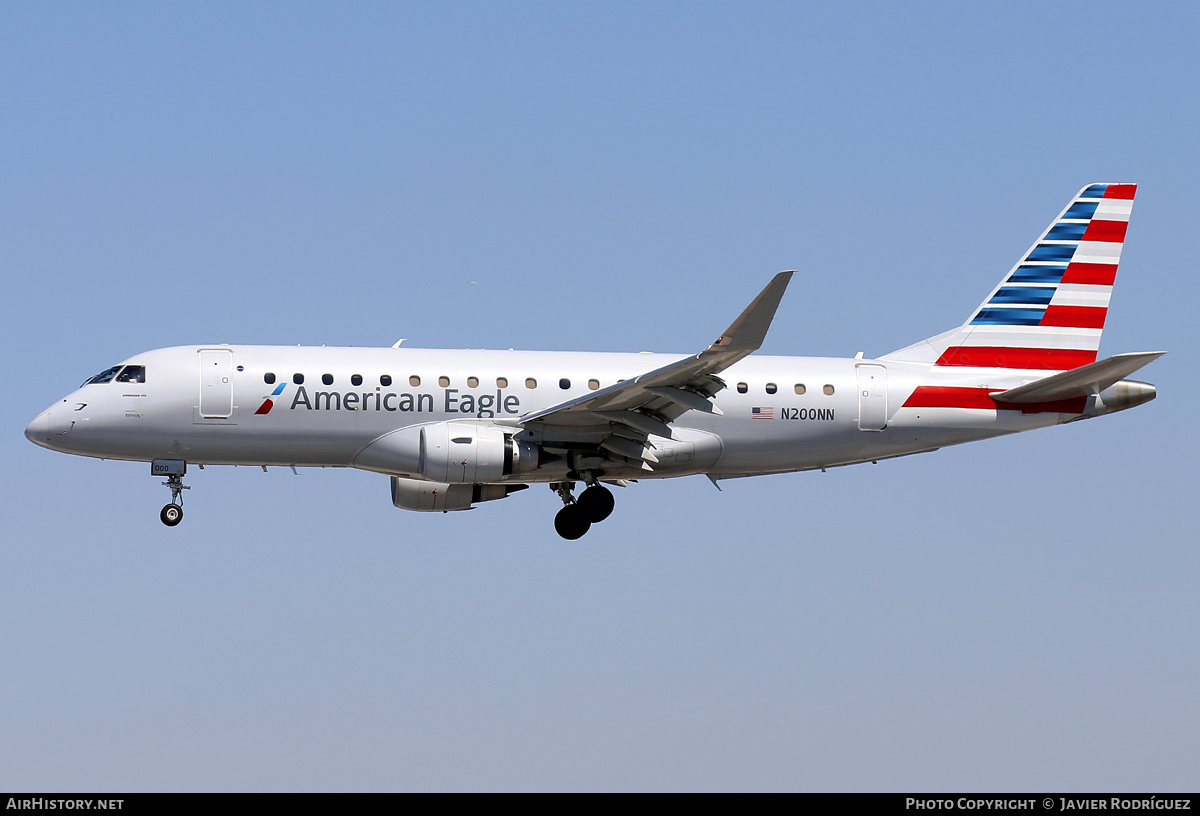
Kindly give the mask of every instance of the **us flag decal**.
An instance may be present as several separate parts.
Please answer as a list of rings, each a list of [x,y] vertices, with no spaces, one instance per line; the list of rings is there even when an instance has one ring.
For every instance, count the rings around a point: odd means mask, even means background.
[[[772,407],[751,407],[752,419],[765,419],[769,420],[774,419],[774,411]]]

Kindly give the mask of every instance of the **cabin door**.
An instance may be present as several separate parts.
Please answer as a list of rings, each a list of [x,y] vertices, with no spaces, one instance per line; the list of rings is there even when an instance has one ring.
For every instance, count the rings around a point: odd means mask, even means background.
[[[863,431],[881,431],[887,426],[887,396],[886,369],[883,365],[869,364],[861,364],[856,367],[859,387],[859,428]]]
[[[199,410],[201,417],[208,418],[227,418],[233,415],[233,406],[232,351],[228,349],[205,349],[199,351],[200,399]]]

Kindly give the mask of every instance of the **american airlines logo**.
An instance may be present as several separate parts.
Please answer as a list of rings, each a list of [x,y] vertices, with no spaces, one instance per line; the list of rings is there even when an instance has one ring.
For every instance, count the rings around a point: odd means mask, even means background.
[[[274,404],[272,398],[281,394],[286,387],[287,383],[280,383],[276,389],[267,397],[259,408],[255,411],[255,415],[264,415],[270,412]]]

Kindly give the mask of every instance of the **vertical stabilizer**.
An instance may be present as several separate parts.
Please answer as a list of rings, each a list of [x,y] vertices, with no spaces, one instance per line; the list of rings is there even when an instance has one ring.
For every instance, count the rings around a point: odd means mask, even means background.
[[[962,326],[887,355],[883,359],[926,362],[945,369],[971,368],[1064,371],[1095,362],[1137,185],[1124,183],[1096,183],[1082,189]]]

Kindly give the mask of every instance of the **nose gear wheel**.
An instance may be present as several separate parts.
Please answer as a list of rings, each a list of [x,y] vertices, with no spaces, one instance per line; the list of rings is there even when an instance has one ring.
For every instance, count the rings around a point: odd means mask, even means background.
[[[171,527],[178,525],[182,521],[183,515],[183,509],[181,505],[171,503],[164,506],[160,513],[160,519],[164,525]]]

